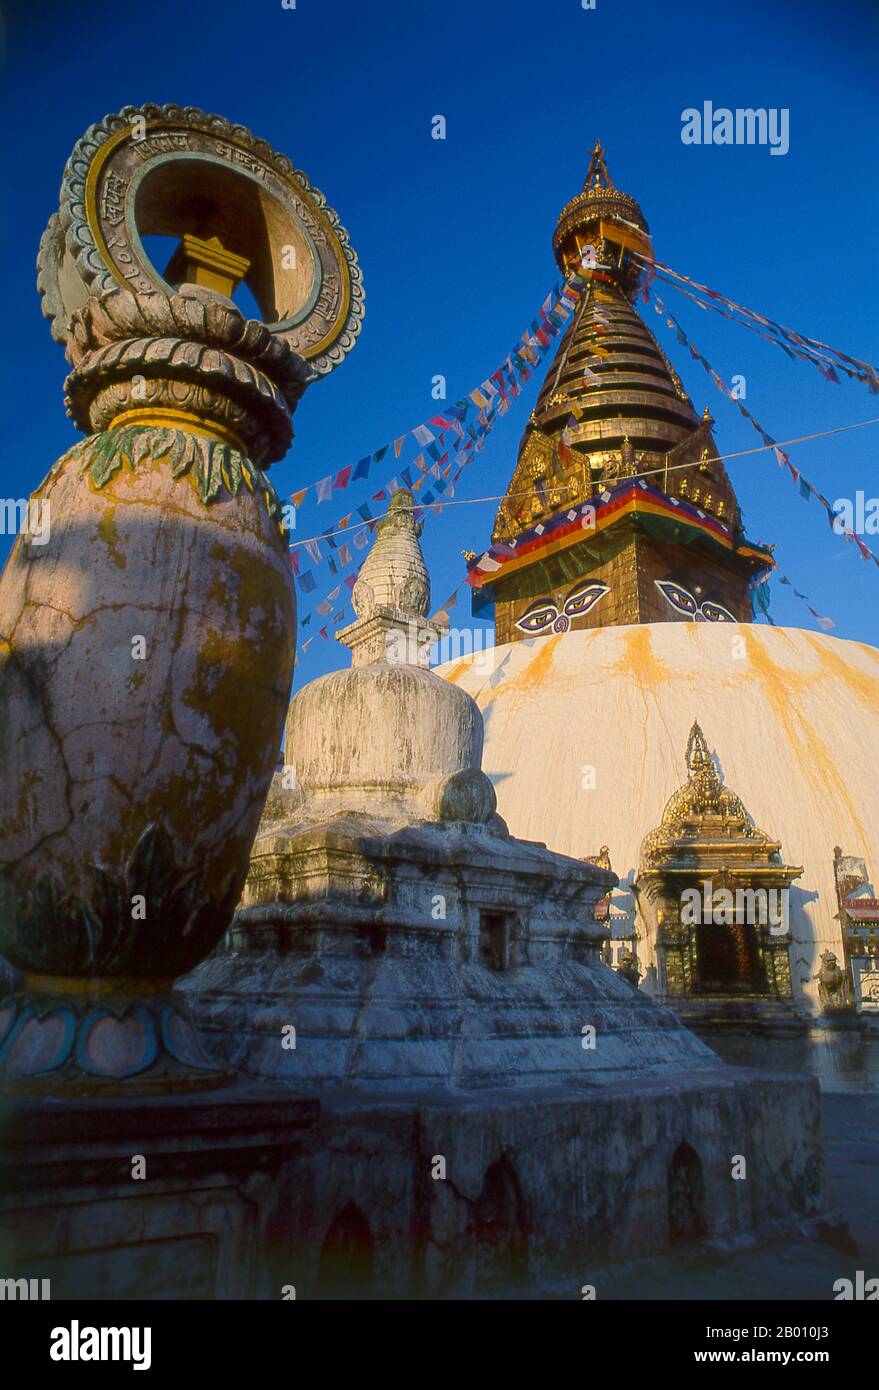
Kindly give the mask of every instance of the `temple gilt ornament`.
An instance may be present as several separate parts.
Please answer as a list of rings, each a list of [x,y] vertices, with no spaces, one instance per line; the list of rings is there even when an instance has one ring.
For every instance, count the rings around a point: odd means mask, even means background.
[[[665,806],[659,826],[645,837],[635,887],[654,936],[659,969],[659,993],[677,1003],[682,996],[774,997],[787,999],[791,996],[790,931],[786,894],[803,868],[784,864],[780,844],[755,826],[740,798],[723,784],[699,724],[693,722],[686,750],[687,781],[674,793]]]
[[[357,262],[334,212],[290,162],[242,127],[187,107],[132,106],[92,127],[74,149],[39,255],[39,287],[54,336],[67,346],[67,411],[85,437],[54,464],[35,495],[52,517],[49,543],[37,547],[26,533],[17,539],[0,581],[1,695],[6,713],[0,732],[0,759],[9,788],[0,820],[0,948],[25,981],[0,1007],[0,1084],[89,1093],[124,1083],[126,1092],[218,1083],[226,1076],[204,1058],[174,979],[192,968],[220,940],[239,898],[283,727],[295,651],[295,604],[279,502],[265,472],[290,446],[293,413],[307,383],[337,364],[354,343],[364,303]],[[180,244],[163,276],[149,259],[144,237],[178,235]],[[264,321],[245,318],[230,297],[243,277],[251,287]]]

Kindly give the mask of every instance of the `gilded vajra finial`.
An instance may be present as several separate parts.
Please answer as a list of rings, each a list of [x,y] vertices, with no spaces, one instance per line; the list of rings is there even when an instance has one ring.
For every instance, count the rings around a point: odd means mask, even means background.
[[[686,754],[686,765],[689,771],[694,774],[709,766],[711,762],[709,750],[704,735],[698,722],[694,721],[689,735]]]
[[[600,141],[596,139],[591,155],[590,161],[584,185],[584,191],[591,187],[603,186],[612,189],[614,186],[608,172],[605,160],[606,151],[602,148]]]

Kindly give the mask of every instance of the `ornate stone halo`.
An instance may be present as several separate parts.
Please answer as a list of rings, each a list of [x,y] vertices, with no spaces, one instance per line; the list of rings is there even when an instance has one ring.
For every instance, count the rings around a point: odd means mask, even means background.
[[[90,128],[74,148],[63,177],[59,212],[53,215],[40,243],[38,281],[44,313],[57,340],[65,342],[71,314],[89,297],[120,285],[139,294],[157,290],[169,295],[176,289],[151,262],[141,238],[152,235],[182,236],[187,252],[203,253],[220,274],[247,281],[261,309],[261,319],[270,333],[306,360],[314,376],[327,374],[349,353],[359,333],[364,311],[362,275],[344,227],[323,196],[289,160],[242,126],[192,107],[148,104],[125,108]]]

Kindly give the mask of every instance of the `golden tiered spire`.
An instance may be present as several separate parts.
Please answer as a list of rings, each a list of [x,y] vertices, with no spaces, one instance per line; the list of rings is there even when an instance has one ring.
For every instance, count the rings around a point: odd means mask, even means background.
[[[578,308],[542,387],[534,413],[538,427],[547,433],[569,426],[572,445],[589,457],[597,473],[615,459],[626,436],[637,452],[647,452],[646,468],[659,466],[669,450],[693,433],[700,421],[682,385],[648,329],[617,285],[597,281]]]
[[[669,620],[750,621],[749,580],[772,564],[769,555],[744,543],[738,502],[713,437],[710,411],[699,415],[652,332],[635,309],[652,252],[647,223],[636,200],[618,188],[608,172],[604,148],[595,141],[582,191],[561,210],[552,245],[560,268],[587,280],[544,381],[521,442],[517,465],[491,535],[504,563],[478,579],[477,611],[493,600],[498,641],[517,640],[547,630],[562,632],[575,620],[580,627]],[[595,526],[584,520],[583,508],[596,510]],[[579,592],[586,579],[593,581],[587,601]],[[630,491],[625,507],[616,502],[627,483]],[[598,515],[599,508],[612,502],[614,514]],[[559,535],[563,517],[569,530]]]
[[[603,146],[596,140],[582,192],[562,210],[553,244],[560,267],[583,265],[592,282],[573,315],[543,385],[522,442],[518,466],[496,520],[492,539],[506,543],[529,526],[544,520],[562,506],[582,504],[624,477],[644,476],[668,494],[682,497],[734,528],[738,523],[738,505],[722,462],[691,470],[680,465],[715,458],[718,452],[711,433],[712,420],[707,408],[700,421],[679,377],[632,304],[643,278],[640,263],[630,253],[634,244],[650,249],[646,222],[636,201],[616,187],[608,171]]]

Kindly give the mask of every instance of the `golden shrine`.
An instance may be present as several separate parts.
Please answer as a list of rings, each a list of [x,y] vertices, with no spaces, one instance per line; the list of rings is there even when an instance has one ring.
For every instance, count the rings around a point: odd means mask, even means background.
[[[756,827],[739,797],[721,781],[699,724],[693,723],[686,751],[687,780],[668,800],[659,825],[643,841],[640,870],[633,886],[654,939],[660,996],[791,996],[790,931],[786,892],[804,870],[782,862],[781,844]]]

